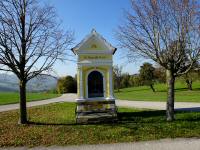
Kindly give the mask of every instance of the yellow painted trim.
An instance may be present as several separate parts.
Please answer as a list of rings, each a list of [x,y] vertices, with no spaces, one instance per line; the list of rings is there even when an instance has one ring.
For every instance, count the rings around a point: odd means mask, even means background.
[[[100,71],[104,73],[105,77],[105,85],[106,83],[105,88],[105,97],[108,97],[109,95],[109,78],[108,74],[110,73],[108,73],[109,67],[107,66],[102,66],[94,67],[84,66],[82,67],[83,73],[83,88],[84,92],[83,95],[86,99],[87,92],[86,94],[87,90],[86,88],[87,88],[86,82],[87,84],[87,73],[92,70],[96,70],[95,69]]]
[[[78,60],[78,61],[89,60],[95,60],[99,59],[104,60],[112,60],[112,55],[108,55],[104,54],[100,55],[101,54],[97,55],[79,55]]]

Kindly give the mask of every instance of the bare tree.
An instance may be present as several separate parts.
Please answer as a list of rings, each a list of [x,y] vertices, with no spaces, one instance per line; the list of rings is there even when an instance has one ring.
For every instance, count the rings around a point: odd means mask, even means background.
[[[121,87],[122,73],[122,66],[115,65],[113,68],[114,76],[116,82],[114,83],[116,83],[116,87],[119,93]]]
[[[200,34],[199,30],[200,20],[200,15],[199,2],[196,0],[132,0],[131,3],[132,7],[132,11],[128,12],[125,12],[125,22],[119,27],[118,31],[117,36],[120,42],[121,46],[129,50],[129,53],[132,58],[141,57],[153,60],[162,66],[166,69],[167,82],[168,90],[168,96],[166,110],[167,120],[170,121],[174,120],[174,86],[176,77],[186,73],[191,69],[195,61],[199,60],[200,52]]]
[[[73,34],[69,31],[65,32],[60,28],[60,24],[57,18],[54,7],[49,6],[41,3],[37,0],[1,0],[0,3],[0,70],[4,71],[13,72],[17,76],[19,80],[20,98],[20,116],[19,123],[23,124],[29,122],[27,121],[26,100],[26,85],[29,80],[41,74],[47,74],[51,71],[54,64],[56,60],[63,60],[64,53],[65,53],[69,45],[73,40]]]

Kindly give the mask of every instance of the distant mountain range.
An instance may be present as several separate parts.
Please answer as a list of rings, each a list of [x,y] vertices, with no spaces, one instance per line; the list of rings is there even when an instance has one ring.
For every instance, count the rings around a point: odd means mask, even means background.
[[[27,91],[32,92],[47,91],[56,88],[57,80],[56,78],[50,76],[44,75],[34,78],[28,82],[27,87]],[[15,75],[5,74],[0,74],[0,91],[2,92],[9,91],[18,91],[19,89],[19,83],[18,79]]]

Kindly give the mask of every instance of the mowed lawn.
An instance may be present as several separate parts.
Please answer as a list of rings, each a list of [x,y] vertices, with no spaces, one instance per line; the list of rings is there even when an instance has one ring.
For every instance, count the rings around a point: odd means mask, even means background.
[[[149,88],[151,87],[145,86],[135,87],[120,89],[120,92],[115,91],[115,97],[118,99],[126,100],[130,100],[149,101],[166,101],[167,95],[166,88],[166,84],[156,84],[155,87],[156,91],[155,93]],[[189,91],[186,87],[185,83],[179,82],[177,82],[175,86],[175,99],[176,101],[189,102],[200,102],[200,82],[194,82],[193,85],[193,90],[191,91]]]
[[[30,147],[34,146],[65,145],[70,145],[93,144],[107,143],[128,142],[138,141],[153,140],[164,138],[191,137],[200,137],[200,112],[176,112],[176,121],[172,122],[165,122],[165,111],[144,110],[138,109],[119,108],[118,119],[119,119],[118,123],[90,125],[77,125],[75,122],[75,103],[56,103],[37,107],[28,108],[28,113],[30,124],[26,125],[18,125],[18,111],[4,112],[0,113],[0,147],[11,146],[26,146]]]
[[[17,103],[19,102],[19,93],[15,92],[0,92],[0,105],[8,104]],[[27,93],[27,101],[32,101],[41,100],[57,97],[61,95],[59,94],[43,93]]]

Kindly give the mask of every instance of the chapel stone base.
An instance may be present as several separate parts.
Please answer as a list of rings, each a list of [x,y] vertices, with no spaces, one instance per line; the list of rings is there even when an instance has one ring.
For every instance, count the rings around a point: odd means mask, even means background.
[[[103,123],[112,122],[116,122],[117,120],[117,109],[114,100],[110,101],[104,100],[106,101],[94,101],[90,100],[92,101],[78,102],[77,101],[76,116],[76,122],[79,124],[97,123]]]

